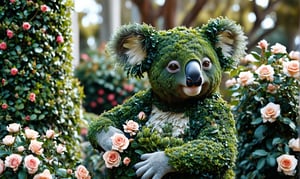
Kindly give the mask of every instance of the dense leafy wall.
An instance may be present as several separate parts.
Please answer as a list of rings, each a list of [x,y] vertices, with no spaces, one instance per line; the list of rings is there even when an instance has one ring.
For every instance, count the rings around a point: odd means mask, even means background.
[[[28,127],[37,131],[42,135],[49,129],[54,130],[59,136],[57,143],[62,142],[66,147],[66,152],[62,155],[58,155],[56,159],[59,163],[65,167],[75,165],[74,161],[78,159],[78,141],[77,134],[80,115],[80,108],[82,95],[82,91],[77,80],[73,77],[71,49],[71,19],[70,17],[73,4],[72,0],[1,0],[0,3],[0,108],[0,137],[1,139],[8,134],[7,127],[10,123],[20,123],[22,128]],[[2,153],[0,156],[2,160],[8,154]],[[13,148],[9,151],[13,153]]]

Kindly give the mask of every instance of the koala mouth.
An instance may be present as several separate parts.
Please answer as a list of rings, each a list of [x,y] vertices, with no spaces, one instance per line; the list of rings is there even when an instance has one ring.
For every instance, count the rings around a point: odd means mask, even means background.
[[[200,94],[202,87],[203,86],[195,86],[187,87],[189,86],[184,86],[183,89],[184,94],[188,96],[196,96]]]

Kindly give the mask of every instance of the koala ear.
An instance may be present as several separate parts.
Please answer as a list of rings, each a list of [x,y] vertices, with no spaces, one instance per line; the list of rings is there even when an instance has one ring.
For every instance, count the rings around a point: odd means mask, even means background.
[[[209,20],[208,24],[204,25],[200,30],[204,36],[211,44],[215,50],[219,58],[221,66],[223,70],[229,70],[235,66],[239,58],[243,56],[245,53],[247,41],[246,42],[247,38],[244,34],[242,28],[233,21],[227,18],[221,18],[223,17]]]
[[[149,70],[152,63],[152,59],[151,55],[153,55],[156,48],[156,43],[158,42],[157,37],[157,31],[151,26],[144,24],[131,24],[127,25],[124,25],[119,28],[108,45],[109,51],[116,57],[119,62],[124,65],[125,70],[127,70],[128,75],[139,77],[143,77],[143,73]]]

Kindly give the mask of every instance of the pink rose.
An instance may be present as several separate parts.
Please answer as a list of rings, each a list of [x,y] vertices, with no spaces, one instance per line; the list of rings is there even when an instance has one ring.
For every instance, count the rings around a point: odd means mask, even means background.
[[[146,115],[142,110],[140,113],[139,111],[138,118],[140,120],[145,120],[146,119]]]
[[[55,136],[55,134],[54,130],[50,130],[52,129],[46,131],[46,137],[49,139],[53,139]]]
[[[36,94],[34,93],[30,93],[29,95],[29,99],[31,102],[35,102],[36,98]]]
[[[293,60],[298,60],[299,62],[300,58],[300,52],[298,51],[291,51],[289,54],[289,58]]]
[[[297,163],[298,162],[294,155],[292,155],[284,154],[280,156],[276,159],[277,161],[278,166],[277,171],[279,172],[283,172],[285,175],[294,176],[296,172],[295,167],[296,169]]]
[[[97,91],[98,95],[102,96],[105,92],[103,89],[100,89]]]
[[[126,122],[126,125],[123,125],[124,131],[124,132],[129,133],[132,137],[132,135],[136,135],[136,133],[139,129],[139,124],[136,122],[132,120],[130,120]]]
[[[15,3],[16,0],[10,0],[11,3]]]
[[[2,140],[3,144],[9,146],[13,144],[14,144],[15,140],[15,139],[16,138],[11,135],[6,135]]]
[[[89,171],[82,165],[79,165],[76,169],[75,173],[75,177],[78,179],[89,179],[92,177],[89,175]]]
[[[41,5],[40,9],[41,9],[42,12],[44,12],[48,11],[48,6],[46,5]]]
[[[261,111],[261,116],[263,119],[263,121],[264,123],[268,121],[272,123],[273,121],[274,123],[276,119],[280,114],[280,105],[272,103],[272,102],[269,103],[259,111]]]
[[[10,72],[12,76],[14,76],[18,74],[18,69],[16,68],[12,68]]]
[[[26,121],[29,121],[30,120],[30,116],[28,114],[25,118]]]
[[[230,79],[225,82],[225,86],[228,88],[234,86],[237,82],[238,81],[234,78],[233,78],[231,79]]]
[[[99,104],[103,104],[104,103],[104,99],[100,97],[98,99],[97,97],[97,101]]]
[[[56,42],[59,43],[59,44],[64,42],[64,40],[62,36],[60,35],[59,34],[56,38]]]
[[[271,46],[271,52],[274,54],[283,53],[287,53],[286,48],[286,47],[279,43],[274,44],[276,45]]]
[[[30,23],[26,22],[24,22],[22,26],[23,28],[23,30],[29,30],[31,27]]]
[[[113,151],[113,150],[111,151],[107,151],[103,154],[103,158],[105,162],[105,164],[107,168],[118,167],[120,165],[121,159],[120,155],[117,151]]]
[[[296,78],[300,77],[299,61],[295,60],[291,60],[293,61],[284,62],[283,65],[283,70],[284,74],[286,74],[288,76]]]
[[[6,33],[7,36],[10,40],[14,35],[13,31],[12,31],[8,29],[7,28]]]
[[[115,95],[112,93],[110,94],[108,94],[107,98],[109,101],[113,101],[115,99]]]
[[[3,103],[1,106],[2,109],[5,110],[9,107],[8,106],[6,103]]]
[[[35,139],[39,137],[39,133],[37,131],[27,128],[25,130],[25,135],[27,139]]]
[[[239,84],[240,83],[242,86],[246,86],[252,84],[253,84],[254,79],[253,74],[252,72],[248,71],[244,72],[240,72],[239,77],[237,80]]]
[[[116,133],[111,137],[112,141],[112,148],[113,150],[117,150],[121,152],[123,152],[123,150],[127,149],[128,145],[129,147],[129,142],[128,138],[124,135],[122,134]]]
[[[5,85],[6,81],[3,77],[1,81],[1,82],[3,86]]]
[[[7,131],[11,133],[15,133],[19,132],[21,128],[20,124],[14,123],[12,123],[7,126]]]
[[[300,139],[299,138],[295,139],[294,138],[292,139],[288,142],[289,146],[292,150],[296,152],[300,152]]]
[[[259,41],[258,43],[258,47],[263,50],[266,50],[267,49],[269,44],[268,43],[267,41],[263,39],[264,40]]]
[[[127,166],[128,166],[131,161],[132,160],[128,157],[125,157],[123,160],[123,164]]]
[[[24,146],[20,146],[18,147],[17,148],[18,153],[19,152],[23,152],[25,150]]]
[[[21,164],[22,160],[22,156],[18,154],[12,154],[8,156],[5,159],[5,166],[13,169],[13,171],[17,171],[20,164]]]
[[[40,142],[36,140],[31,140],[29,147],[29,151],[30,150],[35,154],[40,155],[43,153],[43,149],[42,146],[43,142]]]
[[[5,165],[3,161],[3,160],[0,159],[0,176],[5,170]]]
[[[97,103],[95,101],[91,101],[93,102],[90,102],[90,107],[92,108],[96,108],[97,107]]]
[[[66,151],[66,147],[62,144],[59,144],[56,148],[57,153],[61,154]]]
[[[255,72],[258,74],[260,79],[263,80],[265,79],[269,81],[273,81],[274,77],[273,74],[274,76],[274,70],[272,66],[270,65],[261,65]]]
[[[33,174],[37,172],[40,162],[40,160],[36,157],[33,156],[33,155],[29,155],[25,157],[24,160],[24,165],[27,169],[29,174]]]
[[[7,44],[5,42],[1,42],[0,45],[0,50],[6,50],[7,48]]]
[[[84,60],[85,61],[89,61],[90,59],[89,55],[85,53],[82,53],[80,56],[80,58]]]
[[[33,179],[52,179],[52,176],[49,170],[47,169],[46,168],[43,172],[38,174],[33,177]]]
[[[131,92],[133,91],[134,87],[134,85],[132,84],[124,84],[123,87],[126,91]]]

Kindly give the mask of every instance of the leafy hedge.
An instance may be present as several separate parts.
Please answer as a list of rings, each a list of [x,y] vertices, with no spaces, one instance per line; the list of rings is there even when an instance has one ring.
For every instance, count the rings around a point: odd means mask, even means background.
[[[0,137],[1,139],[8,134],[6,128],[9,123],[19,123],[23,127],[28,127],[37,131],[41,134],[45,134],[48,129],[52,129],[60,134],[59,140],[65,144],[67,151],[62,155],[57,156],[58,163],[56,167],[74,168],[79,157],[78,125],[80,118],[80,110],[83,93],[78,81],[73,76],[71,46],[71,20],[70,15],[73,8],[73,2],[69,0],[0,0],[0,81]],[[0,157],[3,161],[8,154],[1,151]],[[14,148],[10,148],[8,153],[14,152]],[[54,165],[50,172],[56,172]]]

